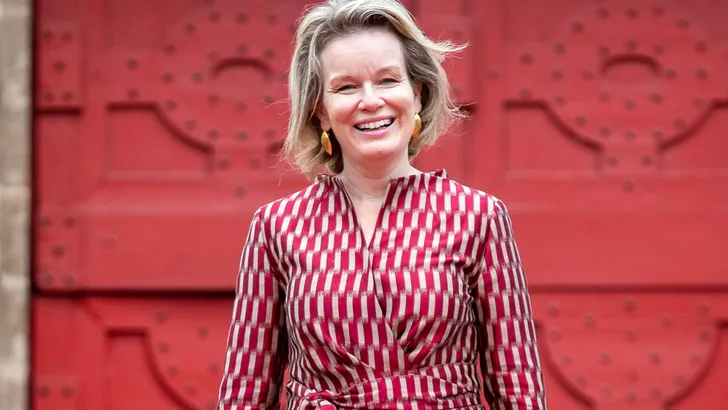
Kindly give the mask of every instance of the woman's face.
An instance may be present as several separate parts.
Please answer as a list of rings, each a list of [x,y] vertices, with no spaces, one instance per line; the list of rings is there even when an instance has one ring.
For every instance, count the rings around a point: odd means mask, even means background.
[[[332,130],[342,150],[345,163],[380,163],[384,160],[398,161],[407,159],[407,149],[415,124],[415,115],[421,111],[420,86],[413,87],[408,77],[401,43],[395,35],[385,30],[368,30],[334,39],[322,50],[321,59],[323,70],[323,98],[316,111],[324,130]]]

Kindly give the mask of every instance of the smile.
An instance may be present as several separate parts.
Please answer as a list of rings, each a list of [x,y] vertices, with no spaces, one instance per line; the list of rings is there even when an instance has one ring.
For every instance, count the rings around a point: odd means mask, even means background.
[[[361,131],[371,131],[383,129],[388,127],[394,122],[394,118],[386,118],[388,119],[383,119],[355,125],[355,129],[356,128]]]

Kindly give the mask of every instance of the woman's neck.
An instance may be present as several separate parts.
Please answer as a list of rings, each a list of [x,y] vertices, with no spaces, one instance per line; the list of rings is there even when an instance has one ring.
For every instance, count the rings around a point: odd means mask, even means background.
[[[364,167],[351,163],[345,163],[344,169],[339,175],[340,179],[344,182],[348,192],[352,199],[363,201],[380,200],[385,196],[387,187],[391,179],[414,174],[420,172],[407,161],[399,162],[388,167]]]

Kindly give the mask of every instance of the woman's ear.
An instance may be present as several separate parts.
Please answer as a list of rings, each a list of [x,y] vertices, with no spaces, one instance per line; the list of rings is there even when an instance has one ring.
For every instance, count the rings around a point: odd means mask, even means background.
[[[328,132],[331,128],[331,124],[327,114],[325,108],[322,103],[319,103],[316,108],[315,113],[320,123],[321,129]]]
[[[417,113],[420,113],[422,110],[421,96],[422,90],[422,83],[416,83],[413,88],[415,101],[415,109]]]

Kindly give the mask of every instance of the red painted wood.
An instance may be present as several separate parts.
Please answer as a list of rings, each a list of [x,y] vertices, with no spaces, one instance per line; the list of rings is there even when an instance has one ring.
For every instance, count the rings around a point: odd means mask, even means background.
[[[416,160],[423,169],[446,167],[452,177],[501,197],[508,204],[532,291],[550,405],[556,409],[722,409],[728,398],[728,385],[722,371],[728,364],[728,276],[723,259],[728,218],[728,30],[724,20],[728,4],[706,0],[685,2],[486,0],[410,0],[406,2],[429,35],[471,44],[461,58],[446,62],[456,100],[466,105],[471,116]],[[279,165],[275,152],[284,137],[287,110],[285,80],[293,23],[307,1],[169,0],[153,2],[138,0],[37,0],[36,7],[34,154],[35,195],[34,296],[32,330],[33,409],[210,409],[218,387],[238,257],[251,214],[260,204],[303,187],[306,181]]]

